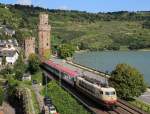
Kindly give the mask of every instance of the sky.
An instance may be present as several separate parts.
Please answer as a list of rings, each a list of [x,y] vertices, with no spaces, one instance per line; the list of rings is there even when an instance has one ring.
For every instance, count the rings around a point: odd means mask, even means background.
[[[0,3],[16,4],[31,5],[31,4],[35,6],[40,6],[45,8],[54,9],[74,10],[84,11],[91,12],[95,12],[93,13],[100,12],[106,12],[123,11],[150,11],[150,0],[0,0]]]

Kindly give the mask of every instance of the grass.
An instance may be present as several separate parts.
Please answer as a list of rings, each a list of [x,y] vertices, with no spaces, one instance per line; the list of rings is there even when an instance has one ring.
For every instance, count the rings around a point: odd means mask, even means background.
[[[48,85],[48,96],[50,96],[53,102],[60,114],[90,114],[90,112],[89,112],[76,100],[67,92],[60,87],[55,81],[51,81]],[[43,89],[42,93],[44,96],[45,91]]]
[[[136,99],[133,101],[129,101],[129,103],[141,109],[141,110],[145,110],[144,111],[149,113],[150,114],[150,104],[145,103],[142,101]]]
[[[146,48],[144,49],[140,49],[140,51],[150,51],[150,48]]]
[[[34,107],[36,114],[40,114],[40,109],[37,101],[36,96],[33,90],[31,89],[32,100],[33,102]]]
[[[121,46],[120,49],[122,51],[129,51],[128,46]]]
[[[79,23],[72,23],[63,25],[61,24],[54,25],[53,28],[52,35],[60,36],[62,40],[63,39],[67,39],[66,40],[75,44],[79,44],[81,42],[87,42],[89,45],[89,47],[94,47],[92,48],[99,47],[104,47],[111,44],[111,43],[116,42],[120,43],[122,47],[120,48],[123,50],[127,50],[127,47],[129,45],[127,42],[125,43],[127,46],[124,46],[121,44],[125,42],[127,38],[134,39],[139,39],[139,38],[149,42],[150,40],[149,38],[150,34],[150,30],[146,29],[143,29],[141,23],[137,21],[138,22],[130,21],[97,21],[97,22],[89,24]],[[55,23],[54,21],[53,23]]]
[[[31,79],[34,80],[35,80],[39,83],[42,83],[42,72],[40,71],[38,72],[33,75],[32,75]]]
[[[49,21],[52,27],[52,29],[51,36],[55,36],[59,38],[60,41],[61,39],[61,43],[73,43],[77,45],[79,45],[84,42],[88,44],[88,49],[94,48],[98,49],[104,49],[108,47],[110,45],[116,43],[120,44],[121,46],[128,45],[133,42],[132,40],[137,41],[135,40],[145,41],[145,44],[150,42],[150,29],[147,29],[143,28],[143,22],[148,15],[149,17],[149,13],[139,13],[134,16],[131,15],[132,18],[137,16],[141,14],[144,20],[140,21],[134,20],[127,21],[123,19],[123,20],[114,19],[109,21],[105,21],[95,17],[93,19],[94,14],[89,14],[85,17],[86,13],[77,13],[69,11],[64,12],[58,11],[56,12],[48,12],[49,14]],[[28,8],[19,8],[12,6],[8,9],[4,8],[4,4],[3,6],[0,6],[0,23],[3,23],[3,20],[6,20],[7,24],[10,25],[15,28],[16,31],[21,30],[19,29],[26,28],[27,30],[31,30],[30,29],[34,31],[34,36],[37,36],[37,30],[36,32],[38,20],[38,13],[42,11]],[[105,15],[107,19],[111,15],[107,15],[103,14],[102,18]],[[128,15],[123,15],[121,16],[125,17]],[[48,52],[45,56],[49,56]],[[116,16],[112,14],[112,17]],[[18,40],[20,40],[20,37],[18,37]],[[89,21],[90,18],[91,21]],[[128,42],[125,41],[128,40]],[[33,13],[28,13],[31,12]]]

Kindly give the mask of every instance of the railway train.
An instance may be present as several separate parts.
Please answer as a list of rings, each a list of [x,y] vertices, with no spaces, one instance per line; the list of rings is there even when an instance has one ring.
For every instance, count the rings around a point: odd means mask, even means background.
[[[114,108],[116,105],[117,101],[117,97],[115,89],[104,84],[102,84],[96,80],[88,77],[86,76],[80,76],[78,72],[73,70],[69,68],[56,63],[54,61],[50,60],[43,62],[42,67],[43,67],[55,76],[56,76],[70,85],[74,87],[78,90],[82,92],[91,99],[100,104],[103,106],[106,106],[108,108]]]

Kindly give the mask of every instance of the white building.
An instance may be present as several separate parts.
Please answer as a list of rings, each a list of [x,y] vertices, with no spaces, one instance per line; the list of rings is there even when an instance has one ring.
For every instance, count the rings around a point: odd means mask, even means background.
[[[22,80],[23,80],[26,81],[24,80],[31,81],[31,75],[28,73],[27,73],[23,75]]]
[[[6,64],[12,64],[13,65],[15,63],[19,56],[18,52],[13,50],[7,50],[3,51],[0,51],[0,59],[1,57],[0,61],[1,59],[0,65],[2,65],[2,58],[5,57],[6,57]]]

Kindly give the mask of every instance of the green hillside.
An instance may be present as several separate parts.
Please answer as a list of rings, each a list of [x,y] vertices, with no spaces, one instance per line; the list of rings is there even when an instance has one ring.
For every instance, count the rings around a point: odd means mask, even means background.
[[[91,13],[76,11],[51,10],[47,9],[39,8],[40,7],[13,5],[8,5],[6,9],[1,3],[0,8],[0,25],[5,24],[15,29],[17,33],[14,37],[15,37],[21,42],[24,37],[25,39],[25,36],[29,36],[31,35],[37,37],[37,30],[38,16],[40,12],[47,12],[49,15],[49,21],[52,27],[52,39],[53,45],[57,45],[55,47],[61,43],[71,43],[77,46],[81,49],[100,50],[108,49],[111,50],[117,50],[121,47],[127,47],[130,49],[137,49],[150,48],[150,12],[130,12],[122,11],[118,12],[98,13]]]

